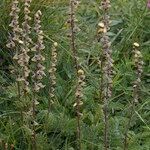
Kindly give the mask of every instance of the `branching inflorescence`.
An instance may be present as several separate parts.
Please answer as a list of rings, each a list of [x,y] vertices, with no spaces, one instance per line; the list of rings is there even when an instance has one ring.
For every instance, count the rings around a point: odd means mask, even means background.
[[[102,0],[101,4],[101,8],[103,12],[103,21],[102,21],[98,24],[99,28],[98,32],[101,34],[102,38],[101,37],[102,49],[102,54],[101,67],[102,71],[101,84],[101,100],[103,100],[104,104],[104,121],[105,125],[104,132],[104,144],[105,150],[106,150],[109,148],[108,135],[108,126],[109,128],[108,121],[108,106],[109,100],[112,96],[112,86],[113,82],[112,80],[114,72],[113,69],[113,63],[112,54],[111,43],[108,34],[109,29],[110,31],[110,23],[109,8],[111,7],[110,2],[109,0]]]

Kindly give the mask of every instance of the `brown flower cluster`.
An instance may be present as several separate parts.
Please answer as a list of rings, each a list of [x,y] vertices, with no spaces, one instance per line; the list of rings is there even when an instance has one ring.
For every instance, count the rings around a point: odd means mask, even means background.
[[[85,81],[85,75],[83,70],[81,69],[79,69],[78,72],[78,78],[77,83],[78,81],[75,95],[77,100],[77,101],[74,105],[74,107],[79,107],[83,105],[82,98],[83,100],[83,89],[85,85],[84,79]],[[79,113],[80,116],[80,112],[76,112]]]
[[[104,104],[104,109],[103,107],[104,113],[104,125],[105,123],[104,130],[104,149],[107,150],[109,147],[109,141],[108,136],[109,132],[108,130],[109,126],[108,117],[109,116],[108,111],[108,107],[109,101],[112,96],[113,80],[114,71],[113,68],[113,64],[114,62],[112,56],[112,52],[110,39],[108,35],[108,33],[110,29],[110,21],[109,8],[111,7],[110,0],[102,0],[101,2],[101,6],[100,8],[102,9],[103,15],[102,21],[98,24],[99,30],[98,28],[98,33],[101,34],[102,53],[101,64],[102,73],[101,82],[101,99],[103,100]]]
[[[9,36],[9,40],[10,40],[8,44],[7,45],[8,48],[14,48],[20,40],[20,36],[21,28],[19,27],[19,23],[18,18],[19,20],[19,15],[18,15],[20,11],[19,7],[18,6],[19,3],[18,0],[14,0],[12,4],[10,16],[12,17],[12,20],[10,24],[9,25],[12,29],[12,35]]]
[[[113,62],[114,62],[112,58],[112,53],[111,44],[108,34],[107,34],[110,29],[110,23],[109,8],[111,7],[110,2],[109,0],[103,0],[101,3],[101,7],[104,13],[103,17],[103,21],[98,24],[99,28],[98,32],[102,34],[101,42],[102,44],[102,53],[104,62],[103,65],[103,69],[102,67],[103,74],[105,78],[105,82],[106,81],[104,85],[105,86],[104,89],[104,97],[108,99],[109,98],[112,96],[112,85],[113,83],[112,78],[114,73],[113,68]]]
[[[25,92],[29,92],[29,85],[28,78],[31,71],[30,72],[29,66],[29,62],[30,58],[28,54],[29,50],[30,52],[29,46],[30,48],[30,44],[31,38],[29,37],[31,32],[30,30],[31,28],[29,24],[29,22],[31,19],[30,15],[29,17],[30,11],[30,6],[31,0],[25,0],[24,3],[24,22],[22,24],[22,33],[21,31],[22,37],[21,36],[22,40],[22,43],[20,43],[20,55],[18,55],[18,63],[22,69],[22,75],[19,79],[19,81],[23,81],[24,85],[24,90]]]
[[[45,59],[42,55],[42,50],[46,49],[45,48],[44,44],[43,43],[43,31],[41,29],[41,24],[40,26],[41,20],[41,16],[42,14],[40,10],[38,10],[37,13],[36,13],[34,18],[35,22],[35,29],[34,27],[37,37],[37,41],[35,45],[32,49],[33,52],[34,50],[34,57],[32,59],[33,62],[35,62],[35,66],[36,65],[34,73],[32,77],[33,77],[34,83],[34,91],[36,92],[40,92],[38,91],[46,86],[42,84],[41,81],[42,80],[44,76],[46,76],[44,71],[45,69],[45,68],[42,64],[42,63]]]
[[[56,73],[57,67],[56,69],[57,61],[57,51],[56,46],[57,48],[58,44],[59,43],[55,42],[53,44],[51,56],[51,66],[49,71],[50,77],[51,86],[50,89],[50,94],[49,92],[51,100],[52,101],[55,95],[55,93],[53,92],[55,92],[56,78]]]
[[[79,31],[80,31],[80,30],[76,24],[76,23],[78,20],[76,19],[75,12],[77,8],[78,7],[80,2],[76,0],[70,0],[69,16],[69,20],[68,18],[67,23],[69,26],[70,30],[68,36],[70,38],[71,44],[71,49],[73,54],[72,58],[73,57],[74,64],[77,72],[78,68],[78,61],[77,63],[78,59],[77,56],[77,52],[75,42],[75,33]]]

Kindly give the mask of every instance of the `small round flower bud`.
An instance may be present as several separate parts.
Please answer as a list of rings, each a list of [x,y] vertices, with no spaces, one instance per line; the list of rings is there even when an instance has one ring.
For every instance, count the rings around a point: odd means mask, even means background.
[[[102,28],[106,27],[105,26],[103,22],[99,22],[101,23],[98,23],[98,26]]]
[[[135,42],[134,44],[133,42],[133,46],[138,47],[140,46],[139,43]]]
[[[80,75],[84,75],[84,71],[80,69],[78,71],[79,76]]]
[[[56,42],[54,42],[54,46],[57,47],[58,45],[58,43]]]

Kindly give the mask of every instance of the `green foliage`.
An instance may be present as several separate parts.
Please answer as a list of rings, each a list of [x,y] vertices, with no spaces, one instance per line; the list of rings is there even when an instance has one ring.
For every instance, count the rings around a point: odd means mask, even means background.
[[[150,21],[150,10],[147,10],[145,1],[141,0],[137,1],[117,0],[112,0],[111,14],[112,22],[111,24],[112,28],[109,34],[111,38],[113,51],[113,57],[115,61],[114,68],[116,72],[113,82],[113,97],[110,102],[109,106],[110,142],[111,150],[122,150],[125,130],[129,119],[130,102],[132,101],[132,83],[135,78],[132,57],[132,43],[136,42],[140,43],[144,61],[144,72],[142,76],[142,81],[140,97],[140,101],[134,113],[134,118],[131,123],[131,126],[128,133],[128,137],[129,150],[150,150],[150,107],[150,78],[150,54],[149,50],[150,44],[150,31],[149,27]],[[55,94],[55,100],[52,106],[50,114],[47,111],[49,97],[47,88],[41,91],[38,97],[40,104],[38,105],[37,120],[38,124],[36,128],[37,136],[38,150],[76,150],[76,129],[77,125],[75,117],[75,110],[73,106],[74,102],[74,71],[72,59],[72,53],[70,49],[70,43],[66,35],[68,28],[66,24],[69,1],[34,0],[32,4],[32,16],[36,10],[41,9],[43,14],[42,23],[42,27],[44,31],[45,37],[44,41],[46,46],[45,53],[46,60],[45,65],[47,71],[50,65],[50,55],[52,42],[56,40],[59,44],[58,55],[57,78],[57,82]],[[100,80],[100,70],[97,64],[98,58],[101,53],[101,48],[98,42],[99,38],[97,34],[97,25],[102,17],[99,8],[99,0],[83,0],[77,13],[78,25],[81,30],[77,35],[76,41],[82,67],[86,75],[86,86],[84,89],[84,104],[82,110],[83,115],[81,124],[82,126],[82,144],[83,150],[99,150],[103,149],[103,130],[104,126],[103,119],[103,102],[99,100],[100,94],[99,84]],[[17,95],[17,87],[8,69],[12,63],[11,57],[13,52],[9,51],[6,46],[8,35],[10,31],[8,25],[10,21],[9,15],[10,9],[10,0],[1,0],[0,3],[0,64],[0,141],[3,140],[7,143],[14,144],[16,150],[31,150],[31,138],[32,132],[30,127],[21,123],[20,110],[26,110],[31,106],[30,95],[29,98],[20,102]],[[48,71],[44,82],[48,88],[49,82]],[[25,122],[29,122],[31,118],[25,113]]]

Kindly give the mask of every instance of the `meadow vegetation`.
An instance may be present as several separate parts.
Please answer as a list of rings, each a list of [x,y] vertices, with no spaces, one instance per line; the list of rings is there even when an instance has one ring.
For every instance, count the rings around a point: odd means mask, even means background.
[[[110,0],[51,0],[0,0],[0,150],[104,150],[150,150],[150,64],[150,10],[144,0]]]

